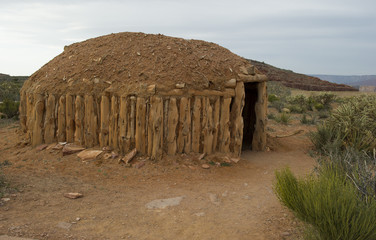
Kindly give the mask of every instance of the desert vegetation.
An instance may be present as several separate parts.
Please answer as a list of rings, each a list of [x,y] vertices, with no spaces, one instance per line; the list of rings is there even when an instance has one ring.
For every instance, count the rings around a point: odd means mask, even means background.
[[[362,95],[353,97],[339,98],[330,93],[321,93],[310,96],[298,95],[287,97],[285,101],[278,103],[284,107],[280,108],[282,113],[285,107],[292,112],[302,114],[301,123],[306,124],[317,124],[317,130],[310,133],[309,136],[313,145],[313,154],[317,160],[317,167],[311,175],[298,178],[287,168],[276,172],[275,192],[282,203],[291,210],[300,219],[306,224],[306,239],[376,239],[376,229],[374,225],[376,218],[376,158],[375,154],[376,140],[376,95]],[[273,101],[271,105],[277,107]]]

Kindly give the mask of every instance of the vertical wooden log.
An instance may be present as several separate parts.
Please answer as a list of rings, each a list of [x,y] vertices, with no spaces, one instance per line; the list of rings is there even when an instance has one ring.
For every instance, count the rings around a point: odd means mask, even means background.
[[[75,143],[80,144],[78,145],[84,146],[84,140],[85,130],[84,126],[85,112],[85,105],[83,97],[77,95],[75,101],[75,134],[74,139],[75,137]]]
[[[20,93],[20,97],[19,114],[20,124],[22,132],[26,133],[27,131],[27,98],[26,93],[25,91],[21,91]]]
[[[213,114],[213,152],[217,151],[218,145],[218,140],[220,124],[220,97],[217,97],[215,100]]]
[[[135,96],[131,96],[130,99],[130,113],[128,125],[129,142],[130,148],[136,147],[135,146],[135,140],[136,122],[136,98]]]
[[[99,142],[101,147],[105,147],[108,146],[109,140],[109,131],[110,103],[109,97],[108,97],[104,95],[101,97],[100,110],[101,117],[100,120],[100,133]]]
[[[74,96],[68,93],[66,96],[66,141],[69,142],[74,142],[75,123],[74,118],[75,118],[74,111],[75,110],[74,105]]]
[[[163,136],[161,145],[162,145],[163,152],[167,152],[167,139],[168,131],[167,133],[168,127],[168,121],[169,103],[169,99],[164,99],[163,102],[164,100],[163,121]]]
[[[163,129],[163,99],[160,97],[153,97],[155,96],[151,97],[152,101],[151,107],[151,111],[150,111],[154,117],[150,120],[152,120],[152,142],[149,142],[149,145],[152,145],[152,149],[151,156],[152,159],[160,159],[162,156],[162,149]]]
[[[98,142],[97,129],[98,121],[98,117],[96,114],[95,107],[96,109],[96,103],[92,95],[86,95],[85,98],[85,122],[84,120],[85,126],[85,132],[84,139],[86,148],[87,147],[91,147],[95,146]]]
[[[191,132],[190,134],[191,127],[191,120],[190,105],[190,101],[191,100],[186,97],[182,97],[180,101],[179,114],[179,123],[178,130],[177,145],[177,149],[178,153],[184,153],[182,152],[189,153],[191,150]]]
[[[203,129],[202,128],[203,136],[203,152],[209,154],[211,154],[213,149],[213,128],[214,130],[213,123],[213,110],[210,103],[210,99],[208,97],[204,97],[203,100],[203,125],[202,123]]]
[[[146,154],[146,132],[147,128],[146,123],[146,99],[142,97],[137,97],[136,106],[136,134],[135,138],[136,148],[141,154]]]
[[[63,94],[59,99],[58,112],[58,125],[57,134],[57,138],[59,142],[65,142],[66,140],[66,98]]]
[[[235,89],[235,95],[233,105],[231,111],[231,124],[232,122],[231,131],[231,142],[230,149],[234,154],[236,156],[240,156],[242,148],[243,135],[244,121],[243,123],[242,111],[243,111],[245,95],[244,84],[243,82],[237,82]]]
[[[54,95],[50,94],[47,99],[46,104],[46,110],[44,126],[44,137],[45,143],[51,143],[56,141],[55,130],[56,132],[56,125],[55,112],[56,100]]]
[[[198,153],[200,152],[200,145],[201,127],[201,120],[202,102],[202,98],[197,96],[196,95],[194,102],[192,117],[192,151]]]
[[[130,149],[130,128],[129,130],[128,128],[129,120],[128,121],[129,115],[129,102],[127,96],[122,96],[120,99],[119,120],[119,148],[122,153],[127,153]],[[127,128],[128,129],[128,133],[127,130]]]
[[[258,91],[258,100],[255,105],[256,121],[255,125],[255,129],[252,142],[252,150],[257,151],[261,151],[265,150],[266,144],[266,127],[267,105],[267,99],[266,82],[260,82],[257,87]]]
[[[118,127],[119,107],[119,102],[117,97],[116,96],[112,96],[111,99],[111,112],[110,116],[109,135],[109,146],[110,146],[115,149],[118,149]]]
[[[35,93],[37,94],[34,94],[35,105],[34,114],[34,123],[32,133],[32,146],[34,147],[39,145],[43,143],[44,122],[44,111],[45,103],[44,96],[41,94]]]
[[[177,143],[176,141],[177,137],[176,130],[179,118],[179,114],[178,111],[176,98],[171,97],[169,101],[168,122],[167,124],[168,126],[166,130],[167,132],[167,151],[168,155],[175,155],[177,150]]]
[[[221,107],[220,125],[219,140],[219,144],[220,148],[218,149],[222,152],[227,153],[231,150],[229,149],[230,143],[230,128],[229,130],[230,124],[230,111],[231,97],[227,97],[229,98],[224,98]]]
[[[26,119],[27,138],[31,141],[32,130],[33,128],[34,118],[33,114],[34,110],[34,101],[33,94],[29,93],[28,93],[26,97],[27,97],[27,102],[26,107],[27,105],[26,114],[27,114]]]
[[[150,156],[152,155],[153,145],[153,132],[154,118],[156,113],[155,112],[155,97],[150,97],[150,102],[149,106],[150,106],[147,110],[146,116],[147,134],[146,139],[147,137],[147,142],[146,146],[147,150],[147,155]]]

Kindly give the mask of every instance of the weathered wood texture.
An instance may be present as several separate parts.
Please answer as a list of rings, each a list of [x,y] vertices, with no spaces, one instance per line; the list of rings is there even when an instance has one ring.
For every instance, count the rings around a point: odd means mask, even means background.
[[[100,121],[100,126],[99,143],[101,147],[103,147],[108,146],[109,140],[109,130],[110,110],[110,101],[108,96],[103,96],[101,97],[100,108],[100,112],[101,116]]]
[[[267,105],[267,99],[266,82],[262,82],[258,83],[258,100],[255,105],[256,119],[255,129],[253,137],[252,146],[252,150],[257,151],[264,151],[266,147],[266,127]]]
[[[86,148],[87,147],[91,147],[95,146],[98,142],[98,134],[97,130],[98,124],[98,117],[96,111],[96,102],[94,101],[94,97],[91,95],[86,95],[85,98],[85,119],[84,123],[85,129],[84,139]]]
[[[146,135],[147,131],[146,120],[146,99],[142,97],[137,97],[136,106],[136,132],[135,139],[136,147],[137,151],[141,153],[141,154],[145,154],[147,153],[146,142]]]
[[[74,103],[74,96],[73,96],[68,93],[66,96],[66,141],[69,142],[74,142],[75,124],[75,117],[74,110],[75,112]]]
[[[194,100],[193,106],[192,117],[192,151],[198,153],[200,152],[200,145],[201,139],[200,141],[201,131],[201,121],[202,103],[202,99],[203,98],[196,96]]]
[[[66,98],[63,94],[63,96],[60,96],[58,106],[58,125],[57,134],[57,138],[59,142],[65,142],[66,140]]]
[[[169,101],[168,116],[168,124],[167,122],[168,127],[164,130],[167,132],[167,151],[168,155],[175,155],[177,151],[177,141],[176,143],[177,138],[176,129],[177,131],[177,126],[179,119],[179,117],[176,98],[171,97]]]
[[[55,112],[56,100],[54,95],[50,94],[47,99],[46,104],[45,110],[46,110],[45,114],[44,131],[44,141],[47,143],[51,143],[56,141],[56,134],[55,136],[56,128],[56,123]]]
[[[225,98],[222,100],[221,109],[220,129],[219,134],[219,151],[224,153],[228,153],[230,150],[230,110],[231,98]]]
[[[242,113],[244,105],[245,95],[244,83],[242,82],[237,82],[235,89],[235,96],[233,104],[231,111],[231,125],[232,123],[231,130],[231,140],[230,149],[233,153],[236,156],[240,156],[242,148],[243,134],[244,123],[243,120]]]
[[[191,150],[191,120],[190,103],[190,99],[186,97],[183,97],[180,99],[179,114],[178,135],[177,138],[177,149],[178,153],[189,153]]]
[[[34,118],[33,116],[34,122],[32,132],[32,146],[34,147],[39,145],[43,143],[44,120],[45,106],[45,100],[43,95],[41,94],[36,94],[38,93],[34,94],[35,106],[33,113]]]
[[[84,124],[85,112],[85,107],[84,98],[80,96],[76,96],[75,103],[75,131],[74,142],[80,145],[84,146],[84,136],[85,128]]]

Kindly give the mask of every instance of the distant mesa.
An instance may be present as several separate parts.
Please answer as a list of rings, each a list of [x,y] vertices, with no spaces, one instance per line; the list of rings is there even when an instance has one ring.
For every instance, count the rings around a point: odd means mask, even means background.
[[[281,69],[265,63],[253,60],[249,60],[251,64],[255,66],[260,72],[264,74],[268,77],[269,81],[277,81],[288,87],[304,90],[313,91],[359,91],[355,88],[344,84],[338,84],[326,81],[321,79],[317,77],[296,73],[290,70]]]

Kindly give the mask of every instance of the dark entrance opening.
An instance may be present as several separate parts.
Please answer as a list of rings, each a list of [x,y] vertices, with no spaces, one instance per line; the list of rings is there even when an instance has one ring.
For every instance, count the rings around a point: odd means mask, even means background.
[[[251,150],[252,148],[253,135],[255,130],[256,116],[255,105],[258,99],[258,88],[257,90],[258,83],[245,83],[245,103],[242,114],[243,120],[244,121],[243,136],[242,150]]]

